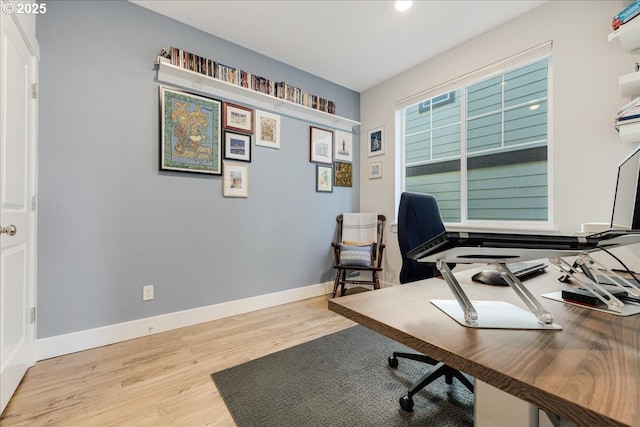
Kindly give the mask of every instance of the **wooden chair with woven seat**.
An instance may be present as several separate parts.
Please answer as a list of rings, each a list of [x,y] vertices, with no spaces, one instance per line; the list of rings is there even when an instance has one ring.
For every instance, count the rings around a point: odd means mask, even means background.
[[[346,293],[346,284],[363,285],[372,285],[374,290],[380,288],[379,273],[383,270],[382,262],[385,245],[383,241],[384,237],[384,228],[386,217],[380,214],[341,214],[336,217],[337,225],[336,239],[332,244],[334,255],[334,261],[335,277],[333,291],[333,297],[335,297],[340,287],[340,297]],[[352,278],[348,275],[356,271],[359,276]]]

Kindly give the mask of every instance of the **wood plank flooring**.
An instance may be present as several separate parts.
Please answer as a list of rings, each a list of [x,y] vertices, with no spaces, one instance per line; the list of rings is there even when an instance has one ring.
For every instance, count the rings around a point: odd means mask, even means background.
[[[29,370],[0,419],[1,427],[23,426],[236,426],[212,380],[210,374],[349,327],[356,323],[327,310],[328,296],[322,296],[136,339],[38,362]]]

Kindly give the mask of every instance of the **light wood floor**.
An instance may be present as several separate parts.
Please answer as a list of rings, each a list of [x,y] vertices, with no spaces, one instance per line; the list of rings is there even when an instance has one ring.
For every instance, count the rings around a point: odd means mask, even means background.
[[[27,373],[0,420],[1,427],[23,426],[235,426],[234,422],[209,375],[241,363],[353,326],[353,322],[327,310],[328,295],[136,339],[38,362]]]

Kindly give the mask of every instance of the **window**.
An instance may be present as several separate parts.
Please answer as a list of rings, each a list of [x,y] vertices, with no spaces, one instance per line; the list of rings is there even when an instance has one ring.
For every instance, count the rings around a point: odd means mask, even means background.
[[[549,221],[548,148],[548,90],[549,56],[493,75],[477,78],[401,109],[402,134],[404,151],[404,188],[409,191],[433,194],[438,201],[443,221],[451,223],[466,223],[476,221],[514,221],[526,223],[538,223]]]

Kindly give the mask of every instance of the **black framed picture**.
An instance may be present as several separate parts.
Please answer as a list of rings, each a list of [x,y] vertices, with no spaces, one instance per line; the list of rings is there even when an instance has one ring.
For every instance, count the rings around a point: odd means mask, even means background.
[[[224,155],[225,159],[239,160],[242,161],[251,162],[251,135],[241,134],[235,132],[225,131],[225,144]]]

